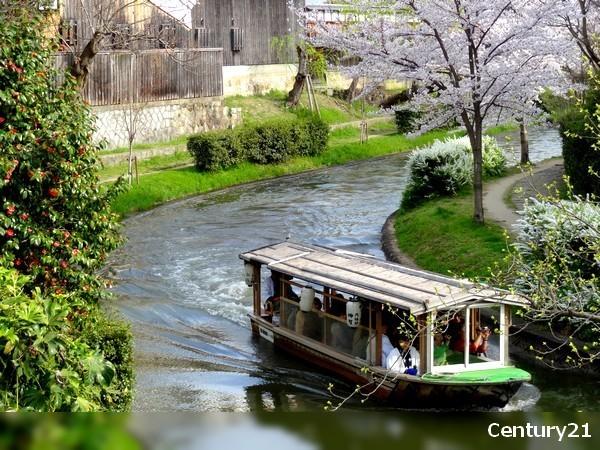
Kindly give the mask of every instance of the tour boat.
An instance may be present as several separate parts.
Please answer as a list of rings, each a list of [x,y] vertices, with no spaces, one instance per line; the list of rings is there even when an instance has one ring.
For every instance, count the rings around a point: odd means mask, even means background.
[[[360,388],[360,394],[375,398],[401,408],[414,409],[463,409],[504,407],[522,384],[530,380],[530,374],[512,365],[509,359],[509,334],[512,307],[527,307],[526,298],[503,291],[378,259],[368,255],[316,245],[286,241],[242,253],[247,285],[253,288],[253,311],[250,316],[253,333],[270,342],[275,346]],[[389,366],[391,354],[401,355],[402,365]],[[408,339],[409,343],[395,350],[393,346]]]

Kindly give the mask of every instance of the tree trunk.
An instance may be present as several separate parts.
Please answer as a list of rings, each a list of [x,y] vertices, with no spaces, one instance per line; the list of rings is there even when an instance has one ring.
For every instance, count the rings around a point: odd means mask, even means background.
[[[359,77],[354,77],[347,91],[346,92],[346,100],[349,104],[350,103],[355,99],[359,91],[358,90]]]
[[[303,91],[307,76],[307,64],[306,55],[303,49],[299,46],[297,46],[297,51],[299,59],[298,70],[292,90],[288,93],[288,97],[287,102],[288,106],[295,106],[299,103],[301,95]]]
[[[521,159],[520,163],[523,165],[530,163],[529,153],[529,149],[528,134],[524,119],[522,120],[520,122],[520,135],[521,155]]]
[[[102,36],[99,32],[95,32],[79,56],[75,57],[74,61],[71,68],[71,72],[76,80],[80,90],[85,86],[89,72],[89,67],[99,50],[99,46]]]
[[[473,121],[471,122],[466,111],[462,115],[463,121],[467,130],[472,149],[473,157],[473,184],[474,206],[474,213],[473,217],[474,221],[480,224],[484,223],[483,188],[483,159],[482,155],[483,151],[483,121],[480,112],[479,106],[475,103],[474,108],[475,109]]]

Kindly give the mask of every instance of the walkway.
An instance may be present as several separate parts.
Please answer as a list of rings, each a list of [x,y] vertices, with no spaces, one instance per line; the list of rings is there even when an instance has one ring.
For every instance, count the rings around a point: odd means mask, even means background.
[[[484,199],[485,217],[499,224],[509,231],[512,225],[519,219],[519,215],[514,211],[521,209],[525,200],[530,197],[535,197],[537,193],[548,194],[546,185],[560,179],[563,173],[563,163],[561,158],[554,158],[542,162],[535,166],[531,170],[502,178],[484,186]]]

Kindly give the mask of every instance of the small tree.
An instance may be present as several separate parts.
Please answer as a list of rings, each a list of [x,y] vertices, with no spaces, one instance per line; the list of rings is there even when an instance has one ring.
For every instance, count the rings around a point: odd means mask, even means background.
[[[77,92],[75,80],[67,74],[54,71],[52,55],[57,47],[43,36],[43,17],[29,9],[15,9],[11,21],[0,22],[0,30],[4,40],[3,59],[0,63],[0,146],[3,150],[0,156],[0,246],[2,250],[1,263],[31,276],[34,283],[57,292],[77,292],[88,299],[96,296],[100,283],[94,273],[102,264],[107,253],[116,247],[120,240],[116,218],[110,211],[110,201],[119,191],[113,187],[100,186],[97,173],[99,167],[98,146],[92,142],[93,118]]]
[[[310,23],[316,22],[315,40],[318,45],[343,51],[358,57],[360,62],[348,70],[350,75],[364,75],[377,84],[387,79],[408,80],[417,83],[420,88],[412,100],[421,113],[424,129],[451,123],[458,118],[465,127],[471,143],[474,169],[474,219],[481,224],[484,220],[482,174],[482,143],[483,129],[486,122],[519,118],[535,114],[536,109],[530,100],[542,85],[563,83],[565,79],[561,64],[577,53],[566,38],[547,24],[547,19],[554,16],[560,2],[494,0],[483,2],[476,0],[419,1],[407,0],[392,2],[388,1],[348,0],[347,9],[358,19],[344,27],[334,27],[319,21],[318,17],[311,17]]]

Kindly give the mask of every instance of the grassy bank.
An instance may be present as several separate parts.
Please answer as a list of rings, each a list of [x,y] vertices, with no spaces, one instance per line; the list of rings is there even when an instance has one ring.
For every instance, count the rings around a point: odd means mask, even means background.
[[[282,164],[264,166],[256,164],[245,163],[224,171],[212,173],[198,172],[194,167],[166,170],[140,178],[140,183],[118,197],[113,203],[113,210],[123,216],[136,212],[147,210],[171,200],[224,188],[243,183],[303,172],[308,170],[343,164],[348,162],[367,159],[405,151],[431,143],[436,139],[443,139],[452,132],[436,130],[416,137],[409,138],[403,135],[385,135],[362,144],[355,142],[340,142],[330,144],[327,150],[320,156],[296,158]],[[343,133],[340,129],[337,135],[340,139]]]
[[[472,218],[473,205],[471,192],[463,192],[458,197],[433,199],[414,209],[396,216],[395,233],[399,248],[424,269],[440,273],[450,273],[472,277],[485,277],[491,273],[489,269],[497,263],[502,263],[507,245],[504,231],[500,226],[490,223],[483,225],[476,224]]]

